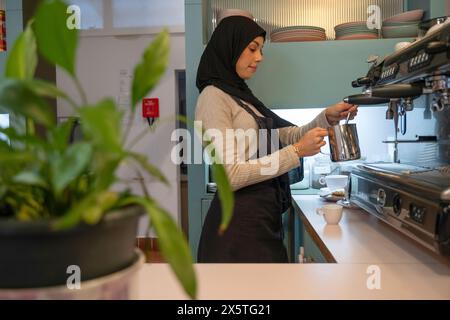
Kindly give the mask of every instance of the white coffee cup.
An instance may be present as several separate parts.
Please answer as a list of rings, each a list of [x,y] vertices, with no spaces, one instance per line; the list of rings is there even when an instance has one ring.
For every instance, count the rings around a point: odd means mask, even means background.
[[[322,177],[319,179],[319,183],[323,184],[322,185],[326,184],[330,191],[334,191],[338,189],[343,189],[347,186],[348,180],[348,176],[344,175],[327,175],[329,176]]]
[[[316,209],[317,214],[322,215],[324,218],[327,224],[333,225],[337,225],[341,219],[342,218],[343,208],[342,206],[335,204],[328,204]]]

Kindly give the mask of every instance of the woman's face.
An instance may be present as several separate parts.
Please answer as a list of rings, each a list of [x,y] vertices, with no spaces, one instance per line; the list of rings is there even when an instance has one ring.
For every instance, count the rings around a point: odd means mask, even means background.
[[[236,64],[236,71],[240,78],[246,80],[251,78],[255,73],[257,69],[258,65],[263,59],[263,54],[262,50],[264,43],[264,39],[262,36],[258,36],[252,41],[246,47],[241,54]]]

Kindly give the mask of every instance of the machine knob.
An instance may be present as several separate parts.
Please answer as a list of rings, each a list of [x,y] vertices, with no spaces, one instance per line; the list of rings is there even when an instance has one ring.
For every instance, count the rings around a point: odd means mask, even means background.
[[[444,104],[441,99],[434,99],[432,103],[431,110],[434,112],[440,112],[444,110],[445,108]]]
[[[393,198],[393,210],[396,215],[399,215],[401,213],[402,207],[402,201],[403,203],[401,196],[399,194],[395,194]]]
[[[352,87],[356,88],[358,87],[367,86],[365,85],[370,85],[371,81],[371,79],[367,77],[362,77],[352,82]]]
[[[384,189],[380,188],[381,189],[378,189],[377,198],[377,202],[381,207],[385,207],[384,206],[386,202],[386,193]]]

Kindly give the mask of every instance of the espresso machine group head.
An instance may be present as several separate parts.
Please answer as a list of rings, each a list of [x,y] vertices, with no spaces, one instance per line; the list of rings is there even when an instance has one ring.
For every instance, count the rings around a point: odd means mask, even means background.
[[[450,68],[450,17],[432,19],[435,27],[423,37],[394,53],[383,58],[372,56],[366,61],[372,64],[367,75],[352,82],[353,87],[360,87],[364,90],[362,94],[354,95],[344,98],[344,101],[353,104],[368,105],[389,104],[386,113],[386,119],[394,119],[395,135],[395,144],[397,140],[397,132],[406,133],[406,112],[414,110],[414,100],[423,95],[430,96],[428,110],[435,112],[441,112],[450,108],[449,84]],[[394,150],[394,157],[397,162],[396,152]],[[424,23],[429,25],[431,20]],[[397,143],[394,148],[397,150]],[[400,131],[398,127],[400,122]]]
[[[367,61],[373,63],[367,75],[352,82],[352,87],[363,87],[364,94],[370,103],[369,97],[396,100],[406,112],[414,109],[413,100],[424,94],[432,96],[431,109],[436,112],[450,107],[449,87],[450,65],[450,18],[444,17],[436,19],[441,24],[434,31],[419,39],[408,46],[382,59],[371,58]]]

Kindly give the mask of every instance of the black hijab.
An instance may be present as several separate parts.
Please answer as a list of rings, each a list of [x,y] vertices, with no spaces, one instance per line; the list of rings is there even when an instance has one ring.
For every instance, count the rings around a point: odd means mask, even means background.
[[[264,116],[273,119],[275,129],[295,125],[281,118],[269,109],[259,100],[254,95],[243,79],[236,73],[236,64],[242,52],[249,44],[254,39],[259,36],[265,37],[267,32],[251,19],[241,16],[230,16],[221,21],[214,31],[209,42],[204,51],[199,64],[197,75],[196,84],[200,92],[208,85],[212,85],[231,95],[251,104]]]

